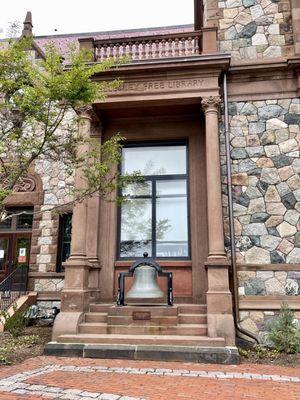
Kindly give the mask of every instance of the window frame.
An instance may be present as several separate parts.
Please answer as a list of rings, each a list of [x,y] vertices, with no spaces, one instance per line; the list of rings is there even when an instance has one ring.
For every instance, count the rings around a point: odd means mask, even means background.
[[[151,233],[151,240],[152,258],[164,260],[191,260],[191,245],[190,222],[190,205],[189,170],[189,155],[188,140],[174,140],[170,141],[150,141],[128,142],[123,145],[123,148],[144,147],[180,146],[185,146],[186,154],[186,174],[160,175],[144,175],[145,181],[151,182],[152,194],[148,195],[133,196],[133,198],[150,199],[151,201],[152,220]],[[188,255],[180,257],[172,257],[170,256],[166,257],[156,256],[157,243],[156,242],[156,201],[157,197],[156,193],[156,181],[171,181],[173,180],[186,180],[186,195],[163,195],[158,197],[169,197],[167,198],[176,197],[186,197],[187,207],[187,229]],[[122,205],[118,207],[117,220],[117,243],[116,260],[121,261],[135,260],[141,257],[121,257],[121,219]],[[119,173],[122,174],[122,163],[119,164]],[[122,189],[118,189],[118,196],[122,197]]]

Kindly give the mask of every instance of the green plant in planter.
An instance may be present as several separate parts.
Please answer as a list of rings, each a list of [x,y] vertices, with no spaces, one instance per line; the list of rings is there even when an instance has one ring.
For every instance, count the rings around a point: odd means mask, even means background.
[[[290,308],[287,303],[283,303],[278,317],[268,324],[267,328],[268,330],[268,337],[272,343],[274,348],[280,352],[284,352],[290,354],[296,353],[300,353],[300,330],[297,326],[294,320],[295,320],[294,312]]]

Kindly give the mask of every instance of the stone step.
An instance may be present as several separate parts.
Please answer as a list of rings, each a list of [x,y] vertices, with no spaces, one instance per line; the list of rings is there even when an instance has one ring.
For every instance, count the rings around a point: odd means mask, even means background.
[[[101,334],[106,333],[110,334],[133,335],[172,335],[195,336],[203,336],[207,334],[207,325],[203,324],[183,324],[175,326],[171,326],[163,325],[159,326],[151,325],[146,325],[144,324],[140,326],[136,325],[116,325],[114,326],[101,323],[96,323],[83,323],[79,324],[79,333]]]
[[[181,324],[206,324],[207,322],[207,315],[205,314],[179,314],[178,317],[178,323]]]
[[[107,324],[107,323],[90,322],[86,322],[78,325],[78,332],[81,333],[91,333],[104,334],[108,333]]]
[[[127,325],[125,326],[132,325],[139,325],[143,324],[148,325],[154,325],[158,326],[163,325],[177,325],[178,321],[178,317],[176,316],[152,316],[152,314],[150,319],[134,319],[133,320],[132,315],[125,316],[121,315],[115,315],[111,316],[108,316],[107,321],[109,325]]]
[[[156,306],[142,305],[137,306],[135,305],[129,305],[124,307],[112,306],[109,310],[109,316],[132,316],[133,313],[139,314],[144,313],[150,313],[151,317],[158,316],[164,317],[171,316],[177,317],[178,313],[178,306],[169,307],[171,306],[161,306],[154,305]]]
[[[206,314],[207,312],[207,306],[204,304],[181,304],[176,306],[179,308],[179,314]]]
[[[188,346],[211,347],[225,347],[225,340],[222,338],[210,338],[206,336],[187,336],[165,335],[129,335],[97,334],[78,334],[76,335],[62,335],[57,338],[57,342],[62,343],[82,343],[86,344],[90,343],[97,344],[121,344],[144,345]]]
[[[107,311],[113,306],[112,302],[111,304],[97,303],[91,303],[90,306],[90,312],[105,313],[109,312]]]
[[[107,323],[107,319],[108,319],[107,313],[105,313],[89,312],[85,314],[85,322],[92,322]]]

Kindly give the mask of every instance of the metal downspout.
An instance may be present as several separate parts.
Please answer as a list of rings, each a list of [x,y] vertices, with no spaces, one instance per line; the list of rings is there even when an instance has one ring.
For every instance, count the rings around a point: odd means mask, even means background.
[[[235,326],[237,333],[242,334],[251,338],[259,344],[258,338],[252,333],[244,329],[240,326],[239,307],[238,281],[237,274],[236,253],[235,240],[233,208],[232,183],[231,157],[230,152],[230,138],[229,133],[228,110],[227,80],[226,72],[224,74],[223,80],[224,102],[224,111],[225,133],[226,162],[227,168],[227,179],[228,201],[229,222],[230,230],[231,256],[231,266],[233,281],[233,292],[234,314],[234,320]]]

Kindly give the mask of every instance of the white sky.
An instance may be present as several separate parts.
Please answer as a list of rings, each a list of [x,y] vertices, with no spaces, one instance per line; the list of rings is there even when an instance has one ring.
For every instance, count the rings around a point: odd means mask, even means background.
[[[22,27],[27,10],[32,12],[34,29],[33,27],[34,35],[41,35],[90,32],[97,31],[163,26],[193,23],[193,14],[194,0],[1,0],[0,25],[0,38],[6,37],[9,22],[20,21]]]

